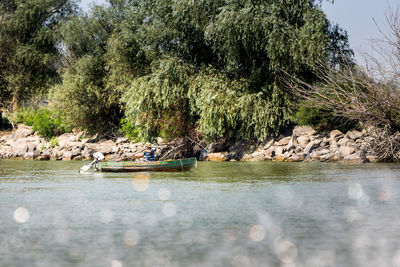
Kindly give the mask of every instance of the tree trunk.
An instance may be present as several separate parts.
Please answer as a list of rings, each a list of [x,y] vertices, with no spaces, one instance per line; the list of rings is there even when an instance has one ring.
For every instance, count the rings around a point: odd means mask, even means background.
[[[4,129],[3,128],[3,121],[2,116],[2,112],[0,109],[0,130]]]
[[[18,94],[16,91],[13,95],[12,102],[12,111],[15,112],[18,108]]]

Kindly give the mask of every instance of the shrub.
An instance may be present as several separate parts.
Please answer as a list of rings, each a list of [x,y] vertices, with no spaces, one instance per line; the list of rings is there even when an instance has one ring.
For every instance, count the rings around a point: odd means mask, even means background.
[[[128,119],[124,118],[120,120],[120,132],[126,137],[133,141],[137,140],[139,136],[139,131]]]
[[[38,132],[41,136],[46,136],[44,137],[52,138],[53,136],[57,136],[66,132],[70,132],[71,130],[70,128],[65,126],[61,118],[52,114],[48,109],[38,109],[34,117],[33,130]]]
[[[51,147],[53,148],[57,146],[59,141],[58,140],[57,138],[53,137],[49,140],[51,141],[49,142]]]
[[[296,120],[299,125],[308,125],[313,127],[318,130],[327,130],[338,129],[342,131],[346,131],[352,128],[358,127],[356,121],[347,120],[343,117],[334,115],[331,111],[323,108],[314,106],[304,101],[299,107],[296,113]]]
[[[10,116],[10,120],[15,124],[24,124],[28,126],[32,126],[34,131],[38,132],[42,136],[50,138],[62,134],[66,132],[70,132],[72,128],[66,127],[62,119],[62,118],[53,113],[49,109],[43,108],[39,108],[25,107],[19,109]]]
[[[32,126],[34,122],[34,118],[36,113],[36,109],[31,107],[22,107],[10,115],[9,119],[15,124],[24,124],[28,126]]]

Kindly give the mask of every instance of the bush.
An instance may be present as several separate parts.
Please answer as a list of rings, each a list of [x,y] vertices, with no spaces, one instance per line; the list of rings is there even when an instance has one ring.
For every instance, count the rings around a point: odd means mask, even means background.
[[[60,135],[66,132],[70,132],[71,128],[67,127],[63,122],[62,118],[52,113],[49,109],[43,108],[39,108],[37,109],[29,107],[19,108],[14,114],[13,113],[10,117],[14,124],[24,124],[28,126],[32,126],[34,131],[38,132],[42,136],[50,138],[54,136]]]
[[[312,106],[312,105],[305,102],[301,104],[296,114],[296,120],[299,125],[308,125],[313,127],[318,130],[329,130],[338,129],[342,131],[346,131],[353,128],[357,127],[356,121],[345,120],[343,117],[334,115],[332,112],[326,109],[319,107]]]
[[[49,145],[53,148],[57,146],[59,141],[58,140],[57,138],[53,137],[52,137],[49,143],[51,144]]]
[[[120,132],[126,137],[133,141],[137,140],[139,136],[139,131],[128,119],[124,118],[120,120]]]
[[[45,109],[39,109],[36,113],[35,118],[34,116],[33,130],[38,132],[41,136],[44,136],[49,138],[60,135],[66,132],[71,132],[71,128],[65,126],[61,118],[52,114],[49,110]]]
[[[22,107],[17,110],[17,111],[12,114],[11,114],[9,119],[15,124],[24,124],[28,126],[32,126],[34,122],[34,118],[36,113],[36,109],[29,107]]]

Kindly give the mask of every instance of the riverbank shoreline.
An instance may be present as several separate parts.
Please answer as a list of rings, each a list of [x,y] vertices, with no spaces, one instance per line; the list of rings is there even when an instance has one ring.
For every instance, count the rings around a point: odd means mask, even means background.
[[[199,160],[206,161],[265,161],[288,162],[317,161],[322,162],[339,161],[351,163],[358,163],[377,162],[377,158],[371,148],[370,144],[372,137],[365,131],[352,130],[345,133],[337,130],[321,133],[307,126],[296,126],[290,134],[268,139],[263,142],[240,141],[233,144],[225,144],[216,143],[203,148],[196,156]],[[145,143],[131,143],[128,138],[120,137],[114,140],[99,139],[95,137],[85,137],[83,132],[76,132],[64,134],[50,141],[38,136],[30,126],[18,125],[17,129],[11,132],[1,132],[0,137],[0,159],[67,160],[91,160],[94,153],[99,152],[105,155],[107,161],[122,161],[133,160],[140,157],[145,148]],[[176,142],[166,143],[159,138],[157,144],[152,144],[158,159],[167,158],[169,152],[176,148]]]

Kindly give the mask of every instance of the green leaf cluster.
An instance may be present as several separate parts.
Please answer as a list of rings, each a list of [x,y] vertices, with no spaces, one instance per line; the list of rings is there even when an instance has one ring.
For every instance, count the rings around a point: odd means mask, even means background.
[[[24,124],[28,126],[32,126],[33,130],[39,133],[42,137],[52,138],[53,136],[57,136],[67,132],[71,132],[72,129],[66,126],[62,118],[53,113],[47,108],[39,108],[23,107],[18,109],[15,113],[10,116],[10,120],[15,124]]]

